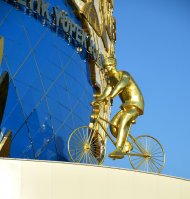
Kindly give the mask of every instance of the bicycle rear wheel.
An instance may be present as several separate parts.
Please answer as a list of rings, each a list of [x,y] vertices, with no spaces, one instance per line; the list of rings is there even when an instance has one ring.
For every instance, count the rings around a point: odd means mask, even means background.
[[[70,136],[68,140],[68,150],[70,158],[73,162],[83,163],[92,164],[98,164],[98,165],[102,164],[105,157],[105,142],[100,134],[92,128],[91,128],[87,126],[81,126],[73,131]]]
[[[160,173],[162,170],[164,166],[165,162],[165,154],[162,146],[157,139],[147,135],[143,135],[138,137],[133,140],[133,150],[130,152],[134,154],[133,155],[129,155],[129,160],[132,167],[136,170],[140,170],[149,172]]]

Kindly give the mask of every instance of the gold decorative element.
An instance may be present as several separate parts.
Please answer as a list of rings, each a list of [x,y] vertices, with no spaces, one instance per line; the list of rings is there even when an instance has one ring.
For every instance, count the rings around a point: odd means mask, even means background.
[[[126,71],[116,71],[116,58],[110,57],[105,60],[105,65],[108,75],[108,85],[100,95],[95,95],[95,100],[91,103],[97,111],[92,115],[93,123],[91,122],[89,126],[82,126],[74,130],[71,134],[68,141],[68,149],[71,160],[75,162],[91,164],[102,164],[105,157],[106,147],[106,138],[110,139],[116,149],[108,156],[113,159],[120,159],[127,155],[131,165],[135,170],[140,170],[148,172],[160,173],[165,165],[165,154],[162,146],[159,141],[151,136],[147,135],[140,136],[136,138],[131,135],[130,131],[132,124],[135,124],[137,117],[143,114],[144,107],[144,103],[142,95],[137,85],[131,76]],[[101,107],[105,107],[115,96],[119,95],[123,103],[120,110],[113,118],[111,122],[100,115],[100,111]],[[107,126],[109,123],[112,136],[107,130]]]
[[[100,37],[104,45],[104,47],[107,53],[112,52],[114,47],[113,43],[115,43],[116,37],[116,24],[115,19],[112,15],[113,9],[113,0],[88,0],[84,1],[80,0],[71,0],[70,4],[75,8],[75,14],[80,17],[80,18],[83,23],[84,28],[88,29],[88,23],[93,29],[96,33],[98,37]],[[87,30],[87,33],[91,31]],[[98,9],[97,7],[98,4]]]
[[[0,77],[0,124],[1,126],[1,122],[3,117],[6,104],[8,92],[9,82],[9,76],[7,72],[3,72],[1,76]]]
[[[113,0],[69,0],[68,2],[72,7],[76,16],[80,19],[83,28],[91,39],[93,44],[95,44],[96,48],[98,51],[98,57],[102,59],[99,60],[104,60],[105,57],[110,56],[115,54],[116,27],[115,19],[113,16],[113,12],[114,4]],[[102,61],[98,62],[91,59],[88,59],[90,66],[90,73],[92,85],[95,91],[95,95],[101,94],[107,85],[105,70],[103,70],[103,66]],[[102,103],[98,105],[93,105],[93,112],[91,116],[92,121],[89,125],[90,127],[93,126],[93,120],[97,115],[101,115],[105,119],[110,119],[110,102],[105,102],[107,103]],[[105,140],[105,134],[102,130],[97,128],[97,130],[101,135]],[[106,122],[102,125],[107,129],[108,124]],[[89,44],[90,46],[94,45]]]
[[[84,5],[83,10],[82,8],[82,13],[88,22],[89,24],[90,22],[90,24],[96,32],[98,36],[101,36],[102,34],[101,24],[100,24],[96,10],[96,9],[92,1],[92,0],[90,1]]]
[[[96,44],[100,53],[105,57],[116,54],[115,53],[116,28],[115,18],[112,16],[114,5],[113,0],[72,0],[68,1],[72,6],[77,17],[79,17],[86,32],[86,33],[90,35]],[[107,84],[105,76],[105,72],[99,64],[95,61],[89,60],[91,75],[92,84],[95,89],[97,94],[101,93],[101,92]],[[108,103],[103,105],[93,107],[94,111],[93,115],[102,114],[105,118],[109,119],[110,111],[110,104]],[[97,79],[101,80],[97,86]]]
[[[70,136],[68,142],[68,150],[70,157],[70,159],[74,162],[86,163],[97,164],[102,164],[103,161],[105,157],[105,142],[102,136],[96,131],[94,129],[87,126],[81,126],[73,131]]]
[[[102,164],[105,157],[106,148],[106,144],[105,139],[103,139],[97,130],[96,126],[100,126],[106,135],[110,140],[115,147],[117,144],[109,133],[106,129],[101,123],[107,122],[111,127],[118,128],[118,126],[116,126],[112,123],[99,116],[95,120],[94,127],[82,126],[74,130],[71,134],[68,141],[68,149],[71,160],[75,162],[91,164]],[[157,139],[147,135],[140,136],[136,138],[130,134],[130,129],[132,124],[130,124],[129,129],[129,137],[131,144],[129,144],[131,150],[121,153],[115,150],[115,155],[111,158],[115,159],[118,158],[122,158],[126,155],[128,155],[131,166],[136,170],[140,170],[148,172],[160,173],[165,165],[165,154],[162,146]]]
[[[116,150],[110,154],[110,158],[124,158],[123,152],[124,153],[131,150],[131,147],[127,140],[131,123],[133,123],[138,116],[143,114],[144,110],[144,102],[142,94],[139,88],[134,80],[130,74],[124,71],[118,71],[116,68],[116,60],[113,56],[105,59],[105,67],[107,71],[108,75],[108,84],[106,88],[102,94],[96,98],[92,105],[96,104],[97,102],[108,101],[114,98],[119,95],[123,104],[121,105],[121,109],[113,118],[111,123],[118,128],[111,126],[110,130],[113,136],[117,138]]]
[[[3,72],[3,73],[0,78],[0,126],[3,116],[6,103],[8,91],[9,81],[9,76],[7,72]],[[11,134],[13,134],[9,131],[3,138],[3,139],[0,143],[0,157],[7,157],[9,156],[11,141]],[[3,56],[4,46],[4,38],[2,37],[0,37],[0,67],[1,65]]]
[[[4,137],[0,144],[0,157],[8,157],[10,152],[11,141],[11,137],[12,133],[10,130]]]
[[[94,61],[90,61],[91,77],[96,92],[94,95],[95,100],[91,104],[93,107],[93,112],[89,126],[83,126],[76,129],[70,135],[68,142],[68,149],[71,160],[75,162],[78,162],[94,164],[102,164],[105,156],[106,146],[106,138],[109,138],[116,148],[108,157],[115,159],[120,159],[127,155],[133,168],[153,172],[160,173],[165,163],[165,156],[164,151],[159,141],[152,137],[147,135],[134,138],[130,133],[130,128],[136,121],[137,117],[143,114],[144,110],[144,102],[142,94],[138,86],[135,81],[129,73],[125,71],[118,71],[116,68],[117,62],[115,58],[116,25],[116,21],[112,14],[114,5],[114,0],[71,0],[75,8],[75,14],[82,20],[83,27],[90,36],[95,36],[94,39],[97,43],[105,59],[103,67],[98,65],[98,63]],[[117,96],[119,96],[122,102],[121,109],[113,118],[110,123],[110,106],[113,100]],[[111,136],[107,130],[107,125],[110,125]],[[146,141],[148,139],[148,147]],[[159,159],[157,156],[159,153]]]
[[[116,67],[117,63],[116,59],[113,57],[109,57],[104,60],[104,65],[107,66],[111,65],[115,67]]]
[[[4,38],[2,37],[0,37],[0,66],[2,61],[3,56],[4,44]]]
[[[0,125],[3,117],[3,116],[5,108],[8,92],[9,82],[9,76],[7,72],[3,72],[0,77]],[[4,44],[4,38],[2,37],[0,37],[0,64],[1,66],[3,56]]]

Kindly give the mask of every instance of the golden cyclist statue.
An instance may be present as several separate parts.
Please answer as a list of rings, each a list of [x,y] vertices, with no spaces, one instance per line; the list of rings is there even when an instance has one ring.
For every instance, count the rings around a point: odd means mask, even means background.
[[[88,125],[81,126],[73,130],[68,139],[68,150],[70,159],[75,162],[101,165],[106,157],[106,148],[105,135],[116,148],[114,151],[109,154],[109,157],[113,159],[120,159],[125,157],[123,156],[128,156],[132,168],[136,170],[148,171],[156,173],[160,173],[165,165],[165,154],[162,146],[156,138],[148,135],[142,135],[135,137],[130,133],[130,129],[133,123],[135,123],[137,117],[143,114],[144,110],[144,102],[142,94],[138,86],[135,81],[129,73],[125,71],[120,71],[116,69],[116,60],[113,56],[105,59],[105,71],[107,78],[107,86],[103,92],[98,96],[95,99],[91,104],[95,107],[92,123]],[[97,110],[100,103],[103,102],[100,107],[104,106],[111,100],[117,96],[119,96],[122,102],[121,109],[113,118],[110,122],[99,114]],[[106,130],[105,124],[110,124],[110,130],[113,136]],[[116,139],[112,139],[114,135]]]
[[[92,104],[112,99],[119,95],[122,102],[121,109],[113,118],[111,122],[113,125],[110,126],[110,130],[113,136],[117,138],[116,143],[116,150],[109,154],[109,157],[115,159],[119,159],[123,158],[126,153],[132,150],[132,145],[128,141],[128,136],[130,128],[131,123],[134,123],[138,116],[143,114],[144,110],[144,100],[141,92],[138,86],[135,81],[129,73],[125,71],[118,71],[116,68],[117,63],[115,57],[110,57],[105,59],[105,69],[107,70],[108,80],[108,84],[104,92],[93,101]],[[117,125],[117,128],[113,127]]]

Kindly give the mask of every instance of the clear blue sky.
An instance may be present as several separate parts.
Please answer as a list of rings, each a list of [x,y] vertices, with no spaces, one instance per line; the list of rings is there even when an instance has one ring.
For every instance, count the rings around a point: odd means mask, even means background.
[[[165,150],[166,156],[166,165],[162,173],[190,179],[190,0],[120,0],[115,2],[115,15],[117,22],[117,33],[116,54],[118,61],[118,69],[130,72],[139,85],[143,93],[145,100],[145,114],[137,119],[137,123],[132,128],[133,135],[149,134],[158,139],[162,144]],[[104,164],[118,167],[131,168],[127,159],[113,161],[107,158]],[[112,112],[112,117],[119,109],[120,101],[116,98]],[[113,149],[109,143],[107,153],[111,152]]]

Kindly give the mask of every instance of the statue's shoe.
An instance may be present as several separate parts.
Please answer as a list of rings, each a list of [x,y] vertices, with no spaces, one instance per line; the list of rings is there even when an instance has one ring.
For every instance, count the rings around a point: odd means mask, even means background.
[[[124,153],[119,149],[114,150],[111,154],[110,152],[109,156],[110,158],[115,159],[120,159],[124,158]]]

